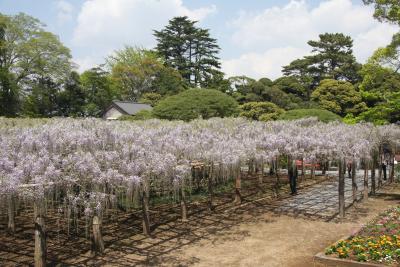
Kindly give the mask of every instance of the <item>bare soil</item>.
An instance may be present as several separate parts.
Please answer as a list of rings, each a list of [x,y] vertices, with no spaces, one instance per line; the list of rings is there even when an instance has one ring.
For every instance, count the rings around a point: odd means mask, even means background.
[[[279,216],[269,213],[263,215],[255,222],[241,224],[209,240],[202,240],[198,243],[190,246],[177,252],[185,263],[189,258],[194,262],[193,266],[290,266],[297,267],[318,266],[313,260],[313,256],[337,240],[345,237],[358,230],[362,225],[379,213],[393,205],[400,204],[399,199],[388,198],[371,198],[367,201],[357,204],[348,210],[347,218],[342,222],[328,222],[283,216]]]

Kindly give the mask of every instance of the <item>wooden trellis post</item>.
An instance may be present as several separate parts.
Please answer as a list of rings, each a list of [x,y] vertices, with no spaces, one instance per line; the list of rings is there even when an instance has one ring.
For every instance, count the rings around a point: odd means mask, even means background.
[[[182,222],[186,222],[188,221],[187,216],[187,211],[186,198],[184,184],[182,184],[181,187],[180,191],[181,193],[181,208]]]
[[[392,183],[394,182],[394,167],[395,155],[394,148],[392,154],[391,152],[390,161],[390,167],[391,165],[389,177],[389,182]]]
[[[234,202],[236,205],[240,205],[242,203],[241,188],[241,173],[240,166],[239,164],[235,179],[235,197]]]
[[[351,172],[352,188],[352,192],[353,202],[357,201],[357,192],[358,188],[356,180],[356,171],[357,165],[356,160],[353,159],[352,164]]]
[[[149,198],[147,190],[142,193],[142,215],[143,217],[142,222],[143,230],[143,234],[147,236],[150,236],[150,225],[149,206]]]
[[[38,204],[36,200],[34,206],[35,212],[35,230],[34,234],[35,238],[34,259],[34,266],[37,267],[45,267],[46,265],[47,252],[46,235],[45,227],[44,212],[43,207],[41,207],[42,203]]]
[[[214,210],[213,201],[213,186],[212,182],[213,176],[212,178],[213,172],[213,166],[211,163],[211,166],[209,168],[208,174],[206,171],[206,166],[204,166],[204,176],[207,176],[208,194],[208,198],[207,203],[208,211],[212,211]]]
[[[15,201],[14,194],[11,194],[7,196],[8,200],[8,228],[9,232],[14,233],[15,233]]]
[[[368,198],[369,191],[368,178],[368,171],[369,167],[368,169],[369,164],[367,160],[364,163],[364,184],[363,193],[363,197],[366,201]]]
[[[92,248],[92,252],[101,254],[103,253],[105,248],[103,239],[101,231],[101,222],[98,216],[94,216],[93,219],[92,225],[93,231]]]
[[[376,180],[375,178],[376,174],[375,170],[376,168],[376,156],[375,151],[372,158],[371,167],[371,194],[374,195],[375,195],[376,191]]]
[[[340,159],[339,162],[339,181],[338,185],[339,201],[339,216],[342,218],[344,218],[345,214],[345,199],[344,195],[345,189],[345,180],[343,170],[345,168],[345,164],[343,159]]]

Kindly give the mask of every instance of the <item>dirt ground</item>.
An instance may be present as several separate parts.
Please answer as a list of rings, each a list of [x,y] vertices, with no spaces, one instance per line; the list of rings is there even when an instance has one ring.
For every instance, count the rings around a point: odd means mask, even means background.
[[[354,232],[378,213],[386,209],[390,206],[400,204],[399,198],[387,196],[388,197],[371,198],[365,202],[356,204],[347,211],[346,220],[342,222],[331,222],[313,221],[285,216],[279,216],[269,213],[261,216],[256,222],[240,224],[210,240],[202,240],[196,244],[190,246],[175,253],[184,262],[192,262],[194,266],[291,266],[295,267],[308,266],[320,266],[312,260],[314,255],[323,250],[333,242]]]
[[[141,214],[110,214],[111,221],[104,219],[103,231],[106,249],[104,254],[95,256],[90,253],[90,241],[81,236],[66,237],[64,226],[58,234],[55,220],[48,220],[48,260],[50,266],[205,266],[317,266],[313,261],[313,256],[337,240],[347,236],[361,227],[361,225],[391,206],[400,204],[400,183],[388,187],[376,197],[355,204],[346,210],[346,219],[342,221],[336,219],[330,220],[296,214],[289,216],[274,212],[274,198],[271,189],[255,187],[246,191],[245,204],[238,207],[232,204],[232,194],[222,195],[215,199],[215,212],[208,212],[204,204],[192,203],[189,207],[189,222],[183,224],[180,220],[180,208],[166,206],[152,211],[153,229],[151,238],[142,235]],[[31,266],[33,251],[33,230],[30,221],[33,215],[28,212],[17,217],[17,231],[15,235],[7,235],[4,228],[6,224],[4,217],[0,225],[0,266]],[[288,185],[280,190],[282,198],[289,198]],[[311,185],[321,181],[306,181],[300,186]],[[84,233],[81,228],[80,233]]]

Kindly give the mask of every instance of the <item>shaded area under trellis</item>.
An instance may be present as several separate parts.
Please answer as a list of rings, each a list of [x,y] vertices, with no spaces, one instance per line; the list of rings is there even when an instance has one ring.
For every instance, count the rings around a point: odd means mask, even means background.
[[[244,186],[242,190],[244,200],[242,205],[236,207],[232,202],[234,196],[233,192],[220,192],[215,195],[214,203],[215,207],[214,212],[207,212],[207,202],[200,197],[198,201],[193,201],[189,206],[189,222],[183,224],[180,220],[180,205],[164,205],[150,206],[152,223],[152,239],[142,235],[141,212],[125,213],[115,210],[109,211],[103,218],[103,232],[106,250],[104,255],[95,257],[90,254],[90,241],[84,237],[84,220],[78,220],[78,234],[71,228],[71,236],[66,236],[65,221],[57,221],[56,210],[48,210],[46,221],[48,240],[48,260],[49,264],[74,265],[98,265],[109,263],[128,265],[153,263],[158,264],[155,260],[169,252],[208,236],[216,234],[239,223],[251,220],[257,216],[273,208],[272,203],[276,201],[275,177],[264,176],[264,182],[260,184],[258,176],[243,177]],[[28,206],[16,218],[16,232],[14,236],[5,234],[6,218],[3,218],[0,227],[0,260],[6,264],[13,265],[31,265],[33,260],[33,211]],[[300,189],[325,180],[327,178],[317,175],[314,179],[306,179],[299,184]],[[281,177],[282,184],[279,192],[279,196],[287,196],[290,192],[286,177]]]

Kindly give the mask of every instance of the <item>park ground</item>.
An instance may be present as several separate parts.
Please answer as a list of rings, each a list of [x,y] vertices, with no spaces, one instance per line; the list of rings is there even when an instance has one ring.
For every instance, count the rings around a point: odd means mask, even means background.
[[[282,188],[279,199],[275,201],[269,190],[260,195],[259,188],[253,188],[257,191],[247,190],[244,203],[238,206],[232,205],[230,195],[221,195],[215,201],[215,212],[208,212],[202,203],[193,202],[189,209],[189,222],[183,223],[179,220],[180,212],[179,206],[174,207],[166,206],[153,211],[153,229],[151,238],[142,234],[140,214],[121,214],[117,217],[113,214],[106,215],[103,229],[106,248],[104,255],[90,255],[90,241],[84,238],[67,238],[62,233],[59,237],[54,231],[49,232],[49,259],[53,265],[62,266],[240,266],[321,266],[314,262],[314,256],[336,241],[354,233],[364,224],[388,208],[400,204],[400,183],[388,184],[379,190],[377,195],[365,200],[361,199],[353,204],[348,202],[345,219],[339,219],[333,214],[338,210],[331,205],[337,201],[337,179],[318,178],[301,183],[298,196],[288,196],[288,185]],[[32,260],[33,248],[31,223],[19,227],[15,236],[0,234],[0,262],[5,266],[29,266]],[[30,222],[31,214],[21,214],[20,222]],[[107,217],[114,218],[107,223]],[[55,225],[48,229],[56,229]],[[50,224],[56,224],[50,220]]]
[[[364,224],[389,207],[400,204],[400,187],[398,184],[388,188],[376,197],[372,197],[367,200],[356,203],[347,210],[346,218],[341,221],[337,218],[327,221],[290,216],[279,215],[269,212],[259,216],[252,221],[243,223],[209,237],[201,240],[197,243],[190,245],[175,252],[165,258],[165,265],[173,265],[168,259],[175,258],[175,263],[179,262],[183,265],[204,266],[284,266],[292,267],[321,266],[314,262],[314,255],[322,251],[332,243],[355,232]]]

